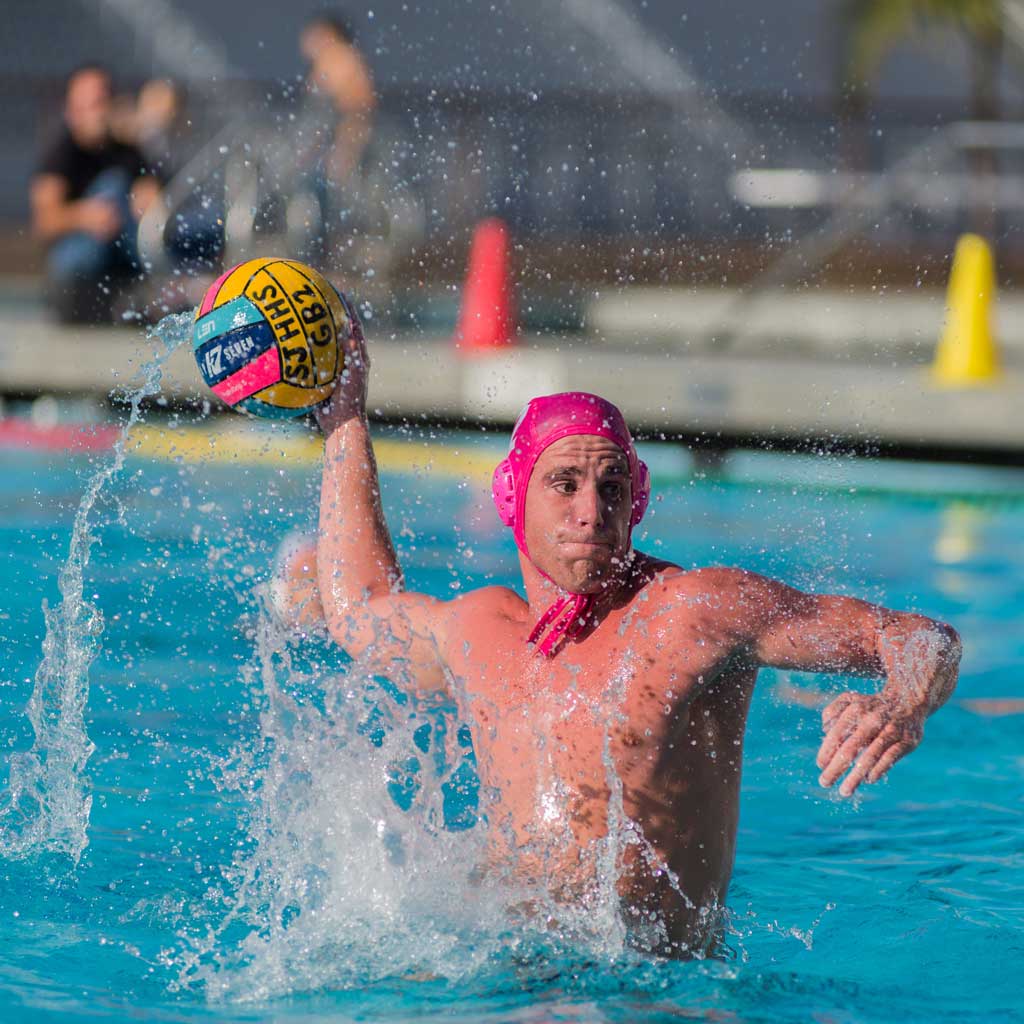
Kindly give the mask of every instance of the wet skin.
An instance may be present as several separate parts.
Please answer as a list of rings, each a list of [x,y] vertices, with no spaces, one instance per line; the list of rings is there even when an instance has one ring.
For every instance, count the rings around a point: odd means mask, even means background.
[[[701,941],[700,909],[713,907],[724,897],[732,867],[737,821],[743,728],[757,670],[738,656],[736,635],[713,608],[720,572],[689,573],[637,556],[628,586],[584,641],[567,644],[550,660],[523,649],[533,618],[482,607],[466,614],[461,624],[476,639],[449,651],[448,665],[473,729],[481,780],[498,798],[490,813],[497,855],[564,898],[580,897],[592,880],[611,818],[623,837],[624,869],[619,883],[629,918],[640,924],[653,913],[676,941]]]
[[[542,884],[556,899],[584,900],[610,827],[626,839],[618,884],[625,916],[640,934],[653,919],[662,923],[659,951],[680,954],[706,943],[712,928],[707,912],[725,899],[734,860],[745,722],[759,667],[880,676],[886,681],[879,694],[843,693],[823,711],[824,738],[818,756],[821,783],[848,795],[863,781],[873,782],[920,742],[925,718],[948,698],[955,685],[961,645],[953,628],[918,615],[894,612],[850,598],[802,593],[775,581],[734,568],[687,570],[629,550],[630,487],[626,457],[610,440],[586,435],[563,438],[541,453],[528,486],[525,535],[532,560],[520,556],[526,599],[508,588],[488,587],[447,602],[406,591],[384,521],[365,416],[366,353],[357,337],[350,348],[350,375],[320,418],[326,437],[319,542],[291,565],[293,593],[307,619],[322,618],[338,643],[422,692],[448,691],[471,727],[482,782],[492,797],[488,808],[495,868]],[[531,628],[559,592],[536,568],[562,587],[597,597],[587,630],[546,658],[526,643]]]

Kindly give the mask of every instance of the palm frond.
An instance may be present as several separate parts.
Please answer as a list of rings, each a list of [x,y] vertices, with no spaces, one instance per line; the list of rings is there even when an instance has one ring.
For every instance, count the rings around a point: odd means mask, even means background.
[[[1004,17],[1000,0],[846,0],[841,9],[841,22],[846,56],[844,74],[847,83],[854,88],[862,88],[875,74],[888,53],[896,46],[915,33],[937,25],[944,25],[958,29],[979,42],[998,38],[1002,31]]]

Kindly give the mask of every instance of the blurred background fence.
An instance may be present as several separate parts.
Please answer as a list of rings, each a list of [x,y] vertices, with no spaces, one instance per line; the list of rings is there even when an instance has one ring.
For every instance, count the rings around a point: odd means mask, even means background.
[[[800,232],[842,199],[841,189],[773,195],[735,189],[733,176],[745,167],[810,171],[833,176],[843,165],[843,136],[863,134],[870,160],[860,170],[882,172],[917,147],[929,145],[943,126],[963,118],[959,105],[910,101],[892,104],[858,124],[845,123],[825,104],[802,100],[778,105],[759,130],[755,151],[745,156],[711,152],[701,142],[707,126],[681,120],[669,103],[633,94],[612,95],[549,91],[535,97],[477,90],[472,94],[385,88],[379,94],[395,172],[423,197],[431,230],[442,231],[486,212],[501,212],[522,230],[565,237],[581,233],[670,235],[689,230],[704,236],[760,237],[765,231]],[[59,118],[64,76],[0,74],[5,106],[0,123],[0,223],[9,228],[28,220],[27,186],[37,155]],[[188,108],[195,140],[213,137],[226,123],[239,122],[237,137],[254,143],[287,124],[293,104],[279,97],[281,83],[227,83],[227,96],[214,110],[192,101]],[[879,226],[894,237],[933,232],[945,237],[965,203],[955,164],[946,167],[924,199],[924,215],[914,222]],[[765,111],[770,102],[761,96],[736,99],[736,108]],[[1024,161],[1014,159],[1001,173],[1019,182]],[[231,94],[250,91],[265,98],[257,106]],[[794,223],[789,210],[809,211]],[[122,83],[138,85],[142,79],[122,77]]]
[[[374,88],[358,115],[373,126],[367,157],[350,176],[323,174],[330,145],[344,134],[350,113],[304,36],[319,1],[185,0],[10,0],[0,39],[0,313],[6,328],[0,396],[19,401],[56,392],[107,397],[138,322],[194,307],[221,267],[253,256],[284,253],[314,263],[355,296],[381,342],[374,377],[387,416],[428,415],[453,423],[478,416],[479,394],[501,394],[489,415],[511,418],[526,394],[571,384],[631,392],[630,416],[645,429],[709,443],[851,444],[874,450],[1021,460],[1024,432],[1017,414],[1024,389],[1024,297],[1013,292],[1024,274],[1024,0],[614,0],[373,0],[345,11],[355,30],[355,63],[369,69]],[[139,129],[143,83],[175,82],[182,105],[161,142],[162,195],[142,215],[129,279],[87,281],[97,309],[61,310],[61,288],[43,282],[45,249],[29,225],[29,188],[41,153],[61,128],[67,75],[90,60],[110,69],[117,102],[133,108]],[[513,252],[492,253],[518,308],[518,332],[501,324],[488,344],[517,350],[490,378],[454,344],[471,237],[494,214],[508,224]],[[195,367],[186,358],[169,390],[181,401],[198,400]],[[972,255],[958,260],[958,304],[945,301],[955,248]],[[334,66],[354,60],[347,40]]]
[[[771,7],[735,0],[716,5],[633,3],[628,0],[506,4],[455,2],[426,6],[387,1],[351,11],[381,98],[376,140],[377,188],[405,197],[398,225],[428,249],[463,245],[478,218],[496,212],[509,222],[518,241],[539,246],[592,242],[594,260],[659,244],[704,254],[717,274],[722,242],[734,247],[727,260],[735,281],[766,265],[792,241],[816,232],[839,210],[879,210],[871,179],[911,159],[907,177],[884,196],[885,217],[861,225],[882,263],[888,246],[944,256],[982,205],[1008,268],[1017,262],[1024,193],[1024,154],[1017,145],[1002,146],[985,183],[972,172],[973,148],[952,146],[942,131],[980,108],[971,34],[956,24],[924,18],[875,41],[878,65],[864,94],[844,86],[842,71],[853,59],[849,4],[792,0]],[[173,76],[186,87],[188,128],[178,155],[192,154],[213,138],[221,141],[201,188],[220,193],[231,152],[263,150],[302,122],[298,27],[315,6],[298,0],[285,10],[229,0],[206,6],[195,0],[15,0],[10,64],[0,77],[5,102],[0,124],[0,228],[8,240],[6,265],[26,266],[27,185],[38,151],[58,123],[64,75],[87,58],[107,61],[127,89],[152,76]],[[1014,123],[1021,109],[1011,44],[998,70],[1000,119]],[[701,275],[697,258],[685,273]]]

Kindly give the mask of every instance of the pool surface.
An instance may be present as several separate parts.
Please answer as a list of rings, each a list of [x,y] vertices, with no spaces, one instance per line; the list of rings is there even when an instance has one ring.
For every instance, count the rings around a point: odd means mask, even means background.
[[[544,931],[510,913],[497,894],[470,884],[481,846],[472,750],[451,709],[419,707],[318,639],[284,643],[260,598],[277,543],[291,529],[309,527],[316,509],[317,468],[312,459],[256,434],[251,457],[202,457],[202,444],[136,445],[82,517],[81,498],[113,454],[1,450],[0,705],[0,1019],[208,1021],[677,1021],[1024,1021],[1024,716],[1011,704],[974,702],[1024,697],[1024,473],[734,455],[715,477],[694,472],[682,452],[651,447],[656,497],[636,545],[681,564],[741,564],[807,589],[848,593],[951,620],[965,639],[962,683],[953,701],[929,722],[922,747],[852,803],[819,789],[814,759],[820,736],[816,689],[837,690],[844,680],[764,671],[749,720],[737,861],[729,899],[727,947],[719,958],[683,963],[645,959],[625,946],[611,916],[574,929]],[[441,596],[490,581],[517,583],[512,540],[496,523],[482,470],[502,447],[495,436],[422,437],[399,432],[390,437],[383,482],[389,521],[411,586]]]

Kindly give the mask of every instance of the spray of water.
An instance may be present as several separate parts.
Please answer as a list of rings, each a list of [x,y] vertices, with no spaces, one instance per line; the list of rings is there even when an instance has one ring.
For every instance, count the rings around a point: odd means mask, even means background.
[[[423,706],[403,692],[403,680],[382,681],[357,661],[327,674],[322,665],[309,673],[297,667],[285,638],[266,612],[260,615],[250,688],[260,710],[258,731],[218,767],[222,788],[243,801],[242,841],[232,864],[189,910],[176,947],[165,950],[163,960],[175,979],[173,988],[198,990],[214,1001],[259,1001],[297,992],[360,989],[382,982],[435,981],[463,986],[483,983],[492,972],[532,973],[555,960],[594,959],[620,963],[635,956],[623,924],[617,887],[626,848],[639,840],[622,808],[621,787],[614,792],[608,834],[579,856],[595,867],[592,882],[569,903],[553,894],[559,869],[545,861],[567,847],[538,840],[536,851],[519,847],[522,861],[538,861],[538,871],[522,873],[494,863],[494,846],[502,847],[500,817],[482,785],[475,813],[452,826],[451,792],[466,782],[468,749],[454,711]],[[549,786],[540,810],[550,811],[551,829],[570,819],[559,793]],[[608,751],[609,782],[619,780]],[[618,677],[608,698],[621,697]]]
[[[170,353],[191,335],[191,314],[166,316],[149,335],[157,344],[156,356],[142,368],[143,383],[128,394],[130,413],[109,461],[90,478],[75,516],[68,556],[58,578],[60,601],[52,608],[44,601],[45,632],[42,657],[26,712],[34,733],[32,748],[11,757],[7,790],[0,794],[0,856],[16,860],[46,853],[66,855],[76,866],[87,846],[91,795],[85,769],[94,747],[87,734],[84,716],[89,694],[89,669],[99,651],[104,619],[99,608],[85,597],[84,584],[91,548],[96,539],[92,519],[98,497],[124,464],[127,433],[139,419],[142,400],[159,392],[163,366]]]
[[[243,797],[246,841],[216,887],[195,908],[180,947],[164,954],[181,987],[197,987],[213,1000],[260,1000],[291,992],[360,987],[385,978],[459,976],[480,966],[494,946],[477,939],[504,931],[500,900],[476,875],[484,839],[481,829],[446,829],[444,799],[459,767],[459,756],[438,732],[439,712],[425,710],[354,662],[343,672],[312,680],[296,667],[270,614],[262,613],[257,628],[257,650],[251,686],[260,709],[258,734],[219,766],[222,788]]]

